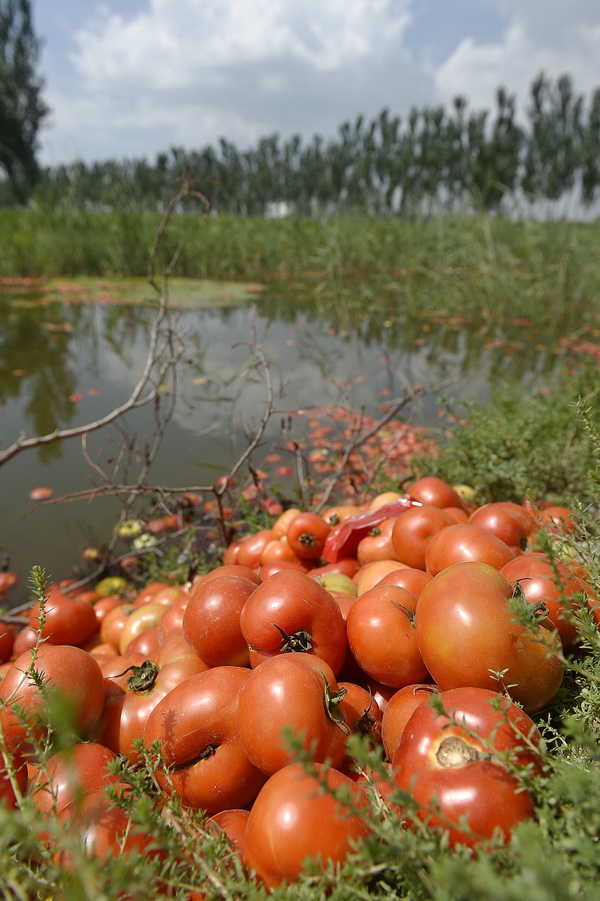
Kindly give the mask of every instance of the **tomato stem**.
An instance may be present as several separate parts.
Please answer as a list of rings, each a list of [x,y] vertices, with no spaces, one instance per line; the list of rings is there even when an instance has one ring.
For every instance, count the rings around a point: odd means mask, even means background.
[[[140,692],[150,690],[154,685],[160,670],[159,664],[147,658],[141,665],[133,665],[127,668],[122,675],[130,670],[132,674],[128,679],[127,682],[129,689]]]
[[[312,649],[312,636],[306,630],[300,630],[291,634],[286,633],[282,628],[275,623],[271,623],[279,632],[282,638],[281,653],[300,652],[306,653]]]

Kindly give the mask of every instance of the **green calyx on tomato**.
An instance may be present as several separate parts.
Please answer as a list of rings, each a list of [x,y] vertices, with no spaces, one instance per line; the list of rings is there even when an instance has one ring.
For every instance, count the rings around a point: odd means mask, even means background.
[[[279,632],[282,638],[281,653],[307,652],[312,649],[312,637],[308,631],[300,630],[291,634],[286,633],[282,628],[275,623],[271,623]]]
[[[159,665],[147,658],[141,665],[132,665],[118,675],[123,675],[129,671],[133,674],[126,681],[130,690],[139,692],[143,691],[147,691],[153,688],[160,670]]]

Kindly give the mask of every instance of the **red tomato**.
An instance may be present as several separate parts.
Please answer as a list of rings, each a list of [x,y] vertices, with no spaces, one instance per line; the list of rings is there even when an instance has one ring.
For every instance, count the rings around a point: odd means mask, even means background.
[[[219,812],[207,819],[206,824],[207,829],[225,834],[234,849],[239,851],[242,847],[249,814],[248,809],[238,808],[231,808]]]
[[[187,643],[183,645],[167,644],[158,647],[153,660],[131,659],[129,670],[122,678],[122,691],[113,691],[105,704],[101,719],[96,732],[96,739],[112,750],[123,755],[131,762],[137,762],[141,756],[134,743],[141,738],[147,721],[152,711],[164,697],[183,681],[208,669],[207,665]],[[117,669],[119,658],[108,663],[111,673],[120,672],[128,667]],[[108,669],[105,664],[104,669],[106,675]],[[113,679],[113,687],[118,683]]]
[[[548,505],[541,510],[538,517],[539,524],[547,531],[558,534],[562,533],[571,534],[576,532],[578,525],[577,520],[573,512],[566,507],[561,505]]]
[[[8,749],[22,748],[23,752],[33,749],[32,738],[40,742],[55,717],[54,704],[67,704],[74,729],[79,733],[88,734],[98,720],[104,704],[104,688],[102,672],[98,663],[89,653],[75,646],[43,643],[36,649],[26,650],[15,660],[0,684],[0,701],[7,703],[0,712],[0,722]],[[38,684],[40,677],[45,681],[43,691]],[[24,722],[18,711],[24,711]],[[60,710],[60,715],[63,719],[65,710]]]
[[[412,621],[412,614],[417,604],[417,598],[408,590],[394,585],[379,585],[358,597],[348,612],[346,624],[348,644],[354,658],[363,671],[369,676],[386,685],[397,687],[422,681],[427,677],[427,670],[417,644],[417,634]]]
[[[183,624],[183,619],[190,595],[187,593],[182,593],[179,598],[166,608],[166,611],[158,623],[157,628],[159,643],[163,642],[173,634],[181,631]]]
[[[326,540],[332,528],[319,514],[308,512],[302,512],[292,519],[287,529],[286,536],[289,545],[300,559],[316,559],[320,558]]]
[[[252,801],[265,781],[265,775],[251,763],[239,738],[236,711],[240,690],[251,675],[251,671],[241,667],[219,666],[190,677],[172,689],[154,709],[148,718],[143,735],[146,746],[159,741],[166,770],[159,766],[155,777],[165,792],[177,794],[185,806],[204,810],[210,815],[232,807],[242,807]]]
[[[135,652],[141,653],[145,659],[153,656],[156,652],[160,644],[158,630],[158,626],[151,626],[141,631],[141,632],[129,642],[125,650],[126,653]]]
[[[352,682],[342,681],[338,683],[339,690],[346,690],[340,704],[344,718],[352,733],[356,733],[369,738],[372,744],[382,744],[382,738],[381,728],[382,722],[382,712],[369,690]]]
[[[306,666],[306,661],[297,660],[295,654],[283,654],[267,659],[254,669],[240,691],[237,709],[237,721],[240,740],[249,759],[263,772],[270,775],[297,758],[297,752],[290,746],[286,731],[297,738],[304,750],[315,760],[321,763],[328,759],[335,765],[339,765],[344,757],[348,729],[343,719],[337,682],[327,680],[319,667]]]
[[[339,607],[331,596],[318,582],[307,575],[293,570],[281,570],[260,584],[248,598],[241,612],[240,621],[241,630],[250,649],[250,660],[252,667],[268,657],[291,651],[307,651],[324,659],[337,675],[343,664],[347,646],[345,624]]]
[[[391,762],[401,736],[408,721],[416,708],[433,694],[439,691],[435,685],[424,683],[417,683],[404,686],[394,693],[387,703],[383,712],[381,726],[382,740],[387,759]]]
[[[392,540],[392,532],[395,524],[398,520],[395,518],[386,518],[379,523],[373,526],[367,535],[359,541],[356,554],[358,562],[362,565],[369,562],[392,559],[396,556],[394,546]]]
[[[456,563],[465,562],[475,562],[484,563],[499,569],[515,557],[515,553],[504,542],[487,530],[471,524],[453,524],[442,530],[432,538],[426,552],[425,562],[427,571],[434,576],[444,569]]]
[[[392,541],[395,557],[401,562],[410,567],[425,570],[425,557],[427,549],[432,539],[440,530],[456,524],[455,519],[440,507],[424,504],[409,509],[396,519],[392,534]]]
[[[294,882],[301,876],[308,858],[322,870],[329,865],[337,866],[343,863],[355,843],[369,835],[369,827],[365,819],[352,812],[330,793],[325,791],[318,780],[323,779],[330,790],[335,791],[344,786],[360,805],[362,795],[351,779],[335,769],[316,765],[316,775],[308,775],[300,764],[291,764],[273,774],[262,788],[252,806],[245,833],[242,851],[242,860],[248,870],[253,871],[269,890],[285,882]]]
[[[264,547],[260,558],[259,565],[262,566],[273,562],[282,561],[287,561],[297,563],[301,563],[300,559],[292,549],[285,538],[279,539],[274,538],[268,542]]]
[[[495,502],[483,506],[476,509],[469,518],[469,524],[481,527],[494,534],[512,549],[516,553],[524,552],[527,548],[529,536],[536,530],[536,524],[533,516],[519,504],[508,502]]]
[[[269,542],[273,540],[274,536],[271,529],[262,529],[253,534],[243,538],[238,550],[236,558],[237,565],[245,566],[251,569],[255,569],[259,566],[264,549]]]
[[[70,598],[55,587],[48,592],[44,609],[44,614],[42,622],[39,604],[31,608],[29,626],[38,631],[41,638],[45,639],[56,645],[80,645],[89,639],[97,629],[97,620],[92,605]]]
[[[507,842],[516,824],[534,816],[533,799],[515,772],[522,768],[523,778],[541,770],[541,758],[535,749],[540,741],[540,735],[534,723],[519,707],[501,694],[479,688],[463,688],[441,693],[444,713],[437,713],[431,699],[418,706],[407,723],[394,755],[393,765],[397,787],[411,793],[418,805],[417,815],[433,829],[445,832],[451,845],[463,844],[475,849],[484,840]]]
[[[64,808],[59,817],[60,821],[66,824],[80,842],[86,855],[103,860],[131,854],[142,857],[159,852],[152,846],[154,837],[132,823],[127,813],[105,794],[104,789],[86,793],[82,798],[77,798]],[[69,850],[58,848],[54,860],[65,870],[72,870],[80,866],[79,858]],[[126,783],[118,783],[114,786],[122,792],[127,792],[131,787]]]
[[[430,505],[441,508],[446,507],[463,507],[463,501],[453,487],[443,480],[435,476],[426,476],[418,479],[407,486],[407,491],[410,497],[425,505]]]
[[[28,778],[28,766],[25,758],[17,748],[6,754],[10,759],[5,759],[4,754],[0,754],[0,808],[4,807],[10,811],[20,806],[22,798],[26,793]]]
[[[547,628],[557,631],[565,648],[572,648],[578,641],[579,637],[576,620],[572,614],[583,605],[577,595],[585,595],[587,591],[586,583],[570,571],[567,565],[559,561],[552,562],[542,553],[530,553],[518,556],[499,570],[514,586],[518,585],[526,600],[532,604],[543,604],[547,611],[547,617],[540,622]]]
[[[410,591],[417,597],[432,578],[432,576],[423,570],[410,567],[405,568],[393,571],[384,576],[377,584],[380,585],[396,585],[405,588]]]
[[[279,561],[273,561],[260,566],[259,570],[260,580],[262,582],[267,580],[276,573],[287,570],[291,570],[306,574],[309,570],[303,563],[290,561],[281,560]]]
[[[153,581],[148,584],[138,593],[133,602],[136,606],[141,606],[150,602],[154,599],[155,594],[165,588],[173,587],[167,583],[159,581]]]
[[[224,576],[199,583],[192,591],[183,618],[183,632],[187,640],[194,648],[199,656],[212,666],[222,665],[245,666],[249,665],[249,653],[248,646],[240,627],[240,615],[245,602],[256,588],[256,582],[239,576]]]
[[[13,651],[15,636],[15,632],[10,626],[0,622],[0,663],[3,663],[9,660]]]
[[[127,603],[122,603],[108,612],[103,618],[100,627],[100,633],[102,641],[114,646],[117,651],[119,650],[120,636],[126,624],[128,617],[137,612],[139,607],[133,604]]]
[[[259,580],[258,576],[255,570],[247,566],[237,564],[225,564],[218,566],[203,574],[196,577],[193,582],[191,590],[195,590],[198,586],[216,578],[220,578],[223,576],[236,576],[246,578],[251,580],[258,584]]]
[[[357,515],[361,512],[361,508],[359,506],[351,504],[345,504],[343,505],[336,505],[329,507],[322,512],[322,518],[332,527],[336,527],[346,520]]]
[[[503,687],[530,712],[543,707],[555,696],[562,682],[563,667],[556,653],[560,645],[559,639],[543,627],[536,631],[518,622],[509,602],[513,594],[513,587],[500,572],[487,564],[468,562],[453,565],[443,570],[425,587],[418,600],[415,618],[417,640],[424,662],[437,685],[443,690],[469,686],[498,690]]]
[[[117,784],[121,777],[108,767],[119,759],[113,751],[95,742],[83,742],[57,752],[49,757],[43,769],[37,769],[29,787],[29,794],[37,810],[47,816],[55,817],[62,813],[65,807],[89,792],[103,790],[108,784]]]

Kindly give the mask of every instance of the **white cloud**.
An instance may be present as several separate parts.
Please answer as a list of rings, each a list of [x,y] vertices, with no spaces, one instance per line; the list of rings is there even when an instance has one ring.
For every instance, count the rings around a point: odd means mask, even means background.
[[[382,47],[399,37],[409,21],[407,13],[408,0],[398,3],[391,0],[230,0],[218,2],[203,0],[153,0],[150,10],[129,20],[124,15],[107,13],[91,27],[80,30],[76,36],[78,49],[72,56],[73,63],[89,88],[95,90],[140,88],[169,92],[184,89],[196,78],[201,78],[203,85],[210,85],[216,74],[235,66],[272,61],[284,66],[293,59],[322,72],[330,72],[380,52]]]
[[[594,0],[573,0],[568,4],[560,0],[547,0],[542,4],[537,0],[495,0],[501,11],[510,15],[509,24],[495,43],[477,44],[467,35],[435,74],[435,83],[439,97],[446,102],[458,94],[466,95],[475,109],[492,106],[496,89],[501,85],[516,93],[522,105],[527,103],[531,82],[541,70],[553,79],[566,72],[572,76],[576,91],[586,93],[598,86],[600,80],[597,62],[600,43],[600,5]]]
[[[43,158],[51,163],[59,159],[152,156],[174,145],[197,148],[216,143],[221,135],[242,148],[275,131],[285,137],[297,132],[308,141],[315,132],[330,138],[342,121],[375,116],[384,106],[402,115],[411,107],[450,102],[458,93],[467,97],[474,108],[492,107],[496,90],[501,84],[517,94],[522,106],[527,102],[531,81],[541,69],[551,76],[571,72],[577,91],[588,92],[598,84],[597,49],[600,45],[600,2],[592,0],[476,0],[479,30],[469,20],[468,0],[455,5],[464,20],[457,21],[452,0],[136,0],[135,8],[116,0],[106,0],[73,34],[69,76],[48,87],[46,99],[53,109],[53,128],[43,131]],[[499,34],[481,27],[487,15]],[[420,27],[411,31],[410,25],[419,20]]]

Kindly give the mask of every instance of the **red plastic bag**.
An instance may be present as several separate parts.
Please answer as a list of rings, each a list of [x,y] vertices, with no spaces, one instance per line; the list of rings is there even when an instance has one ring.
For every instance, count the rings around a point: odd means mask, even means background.
[[[355,557],[360,540],[368,534],[372,527],[387,518],[396,517],[412,507],[422,505],[408,495],[383,506],[374,511],[361,514],[347,519],[327,536],[321,557],[330,563],[334,563],[343,558]]]

